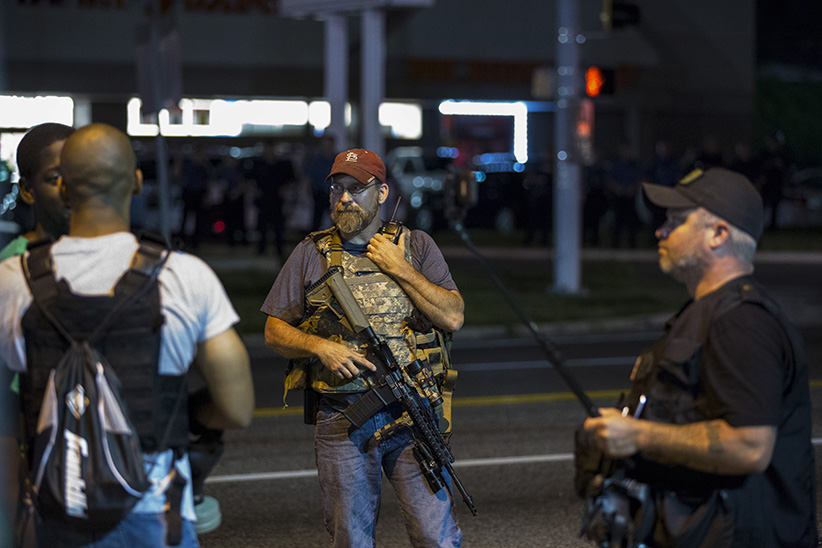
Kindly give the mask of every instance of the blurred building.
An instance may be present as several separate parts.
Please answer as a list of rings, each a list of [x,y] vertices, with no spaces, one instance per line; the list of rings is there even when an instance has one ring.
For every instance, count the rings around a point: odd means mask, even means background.
[[[197,99],[300,99],[310,104],[323,96],[324,26],[316,17],[282,17],[278,1],[118,0],[18,0],[0,4],[0,94],[69,96],[75,100],[76,122],[102,121],[126,128],[128,101],[141,93],[137,67],[148,62],[145,51],[148,4],[160,6],[164,14],[161,34],[170,53],[171,73],[185,98]],[[709,133],[728,145],[750,137],[754,104],[755,56],[755,5],[747,0],[671,2],[579,0],[581,69],[595,64],[614,80],[595,100],[594,146],[606,157],[615,152],[619,142],[628,139],[639,153],[651,153],[657,140],[668,139],[678,151],[697,144]],[[440,147],[446,133],[466,124],[445,124],[437,108],[441,100],[524,101],[528,106],[528,147],[535,158],[550,145],[557,31],[555,2],[528,0],[483,3],[472,0],[432,0],[420,8],[388,8],[386,15],[386,100],[415,103],[421,107],[422,132],[408,143],[389,133],[389,147],[404,144]],[[354,13],[349,18],[350,100],[355,111],[359,97],[360,19]],[[606,30],[601,19],[603,5],[613,5],[613,26]],[[463,133],[505,132],[489,122],[486,127],[462,129]],[[291,130],[296,138],[310,135],[310,128]]]

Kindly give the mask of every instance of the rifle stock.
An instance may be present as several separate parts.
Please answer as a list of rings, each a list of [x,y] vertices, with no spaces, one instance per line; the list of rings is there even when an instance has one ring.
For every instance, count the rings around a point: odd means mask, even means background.
[[[414,454],[428,483],[434,492],[447,485],[442,472],[447,473],[473,515],[477,515],[477,510],[470,495],[466,491],[453,469],[454,458],[440,431],[433,409],[442,404],[442,400],[432,387],[433,383],[429,370],[416,361],[409,367],[400,366],[386,342],[377,336],[345,281],[340,268],[333,265],[324,277],[327,286],[342,309],[354,332],[365,336],[371,351],[379,358],[378,371],[381,375],[366,394],[342,413],[354,426],[359,427],[379,410],[395,401],[399,401],[410,420],[415,443]],[[426,394],[429,405],[423,404],[417,390],[406,382],[406,375],[414,378]]]

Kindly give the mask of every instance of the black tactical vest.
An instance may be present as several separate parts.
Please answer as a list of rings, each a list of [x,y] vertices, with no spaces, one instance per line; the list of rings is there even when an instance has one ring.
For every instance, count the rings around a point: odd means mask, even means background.
[[[161,313],[159,283],[155,281],[144,298],[137,299],[124,309],[115,322],[94,345],[112,366],[122,383],[122,392],[145,453],[169,448],[184,449],[188,443],[188,423],[185,390],[187,375],[162,375],[158,372],[163,317]],[[113,296],[80,296],[71,292],[65,280],[55,281],[51,260],[51,245],[32,246],[26,263],[31,277],[31,285],[54,316],[76,340],[81,341],[88,338],[108,312],[143,284],[164,249],[158,243],[142,241],[129,269],[116,284]],[[35,432],[40,408],[50,371],[59,361],[68,347],[68,342],[36,306],[30,306],[23,315],[22,328],[26,343],[27,371],[20,375],[20,388],[27,435],[31,439]],[[170,428],[165,447],[158,447],[163,438]]]
[[[729,282],[729,290],[706,297],[704,301],[690,302],[667,322],[665,334],[642,353],[638,359],[631,377],[633,383],[629,404],[630,413],[635,415],[640,395],[647,397],[640,418],[659,422],[681,425],[711,419],[701,415],[697,405],[700,387],[700,370],[703,350],[711,325],[723,315],[745,302],[755,304],[767,310],[779,323],[786,353],[784,361],[785,385],[789,387],[798,371],[805,371],[804,367],[798,368],[796,350],[802,347],[797,334],[774,301],[762,291],[750,276]],[[737,488],[745,480],[744,476],[716,475],[697,471],[681,466],[662,465],[636,455],[630,475],[647,483],[660,485],[680,491],[702,493],[721,488]]]

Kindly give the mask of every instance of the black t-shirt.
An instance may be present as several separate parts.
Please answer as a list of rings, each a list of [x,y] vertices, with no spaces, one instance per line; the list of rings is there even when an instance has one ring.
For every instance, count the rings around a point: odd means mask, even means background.
[[[668,324],[665,336],[652,347],[656,365],[652,378],[670,398],[664,405],[648,400],[645,418],[679,423],[723,419],[734,427],[773,425],[778,431],[771,463],[764,473],[732,477],[698,473],[681,467],[651,466],[654,479],[675,485],[678,489],[708,490],[722,487],[728,490],[735,513],[735,546],[816,546],[814,456],[811,444],[811,414],[807,366],[800,336],[751,276],[746,276],[731,281],[712,293],[685,306]],[[682,396],[693,403],[683,405]]]

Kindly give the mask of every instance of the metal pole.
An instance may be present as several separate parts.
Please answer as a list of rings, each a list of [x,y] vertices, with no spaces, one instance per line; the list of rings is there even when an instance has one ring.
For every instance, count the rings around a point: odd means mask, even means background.
[[[362,140],[363,147],[383,157],[385,145],[379,122],[379,107],[384,98],[385,82],[385,12],[380,9],[367,9],[362,12],[362,51],[361,74]]]
[[[345,122],[345,109],[348,97],[348,45],[347,22],[346,15],[336,13],[328,14],[325,23],[325,50],[324,89],[325,97],[329,102],[331,111],[328,132],[335,138],[335,150],[344,150],[348,148],[348,138]]]
[[[553,291],[560,293],[579,293],[581,281],[581,262],[580,257],[581,239],[580,170],[574,144],[574,125],[578,102],[579,76],[578,11],[577,0],[557,0],[557,20],[558,24],[557,47],[557,99],[555,119],[554,136],[556,160],[554,182],[554,282]]]
[[[167,243],[171,243],[171,232],[169,224],[170,215],[168,181],[168,166],[166,144],[163,134],[159,130],[155,140],[155,145],[157,182],[157,188],[160,210],[160,232]],[[150,62],[156,111],[159,119],[159,113],[166,98],[163,89],[159,53],[160,11],[160,0],[154,0],[151,11],[152,17],[150,28]]]

